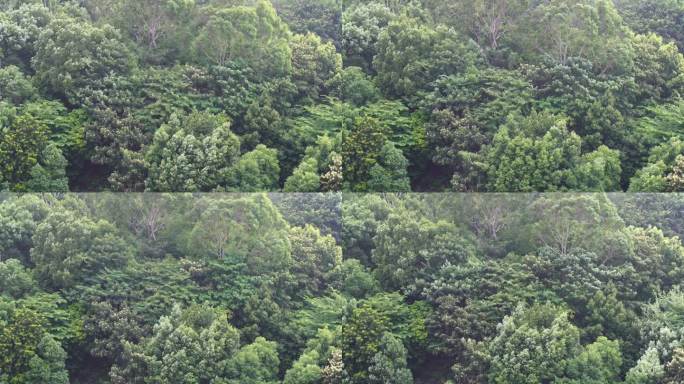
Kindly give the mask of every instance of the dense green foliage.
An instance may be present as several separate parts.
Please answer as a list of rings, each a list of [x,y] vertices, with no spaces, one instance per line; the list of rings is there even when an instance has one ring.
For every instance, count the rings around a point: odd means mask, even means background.
[[[0,383],[226,383],[230,384],[503,383],[606,384],[680,383],[684,358],[684,249],[679,236],[684,235],[681,213],[684,201],[679,195],[615,194],[367,195],[341,194],[82,194],[0,195]]]
[[[609,192],[684,192],[684,1],[667,0],[0,0],[0,384],[519,384],[672,384],[684,382],[684,197],[676,194],[613,194]],[[490,192],[494,194],[406,194],[412,191]]]
[[[684,191],[684,151],[673,142],[684,139],[684,6],[680,0],[365,0],[8,0],[0,4],[0,191],[266,191],[311,192],[336,191],[374,192],[379,191]]]

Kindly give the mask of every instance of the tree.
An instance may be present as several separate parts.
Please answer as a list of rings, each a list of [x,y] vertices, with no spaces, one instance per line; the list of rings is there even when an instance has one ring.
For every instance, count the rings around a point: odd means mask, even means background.
[[[332,352],[333,353],[328,363],[322,372],[323,382],[325,384],[340,384],[344,382],[345,374],[344,365],[341,351],[338,349]]]
[[[325,335],[323,333],[335,331],[335,344],[338,345],[338,332],[343,325],[346,318],[353,308],[354,301],[335,291],[330,290],[328,294],[324,296],[314,297],[307,298],[304,303],[304,307],[296,311],[293,315],[290,326],[293,331],[293,335],[296,335],[295,340],[299,345],[311,342],[311,340]],[[319,358],[325,358],[321,353],[319,353]]]
[[[639,340],[639,329],[636,313],[628,308],[620,299],[615,283],[611,282],[589,299],[587,306],[587,316],[585,316],[584,327],[583,331],[586,337],[593,337],[597,335],[604,335],[612,340],[620,340],[624,342],[620,349],[623,351],[623,367],[627,367],[631,361],[637,357]]]
[[[551,305],[539,305],[529,308],[519,307],[500,324],[498,334],[489,345],[489,350],[492,357],[490,375],[492,383],[528,383],[551,382],[555,379],[562,378],[569,363],[576,354],[579,347],[579,330],[570,323],[567,312]]]
[[[376,194],[367,194],[363,195],[351,195],[354,197],[344,199],[341,209],[342,239],[344,247],[343,251],[346,258],[353,258],[358,260],[366,266],[372,266],[371,254],[374,247],[373,242],[379,226],[384,222],[392,211],[389,203],[380,196]]]
[[[369,383],[386,384],[413,384],[413,377],[411,371],[407,368],[406,357],[406,350],[401,341],[390,333],[386,332],[382,338],[378,353],[373,357],[368,376]]]
[[[381,32],[377,44],[377,54],[373,60],[373,67],[378,72],[377,81],[384,94],[391,97],[405,97],[410,98],[420,91],[426,90],[429,85],[443,75],[453,75],[463,73],[472,68],[480,59],[476,48],[452,30],[439,26],[435,30],[412,19],[403,17],[389,23],[386,29]]]
[[[380,291],[379,283],[375,277],[369,272],[359,260],[355,259],[347,259],[341,265],[339,273],[339,277],[336,277],[338,286],[336,288],[345,294],[353,298],[362,299],[377,293]]]
[[[69,384],[69,376],[65,366],[65,362],[67,355],[59,343],[52,338],[48,333],[40,341],[37,347],[37,353],[33,356],[29,362],[29,369],[26,375],[27,382],[39,384]]]
[[[291,176],[286,180],[285,185],[290,191],[303,192],[332,191],[340,191],[342,184],[342,159],[339,154],[343,134],[339,133],[332,137],[327,134],[320,135],[313,144],[305,148],[304,155],[299,164],[294,170]]]
[[[467,162],[467,152],[477,152],[485,145],[490,143],[496,132],[511,114],[523,113],[528,109],[533,97],[531,84],[520,77],[519,72],[496,69],[484,69],[457,75],[443,77],[437,80],[433,92],[425,99],[426,109],[431,114],[425,126],[425,135],[433,161],[439,165],[447,166],[459,175],[459,189],[473,191],[482,183],[479,171],[473,176],[471,170],[464,166]]]
[[[595,342],[586,346],[583,351],[568,363],[567,374],[568,380],[560,380],[564,383],[591,383],[602,384],[615,383],[620,381],[620,376],[622,360],[618,341],[609,340],[605,337],[599,337]]]
[[[602,258],[599,264],[609,263],[613,257],[620,261],[629,241],[624,224],[612,202],[599,194],[548,194],[535,200],[529,208],[531,215],[527,217],[531,226],[526,229],[527,234],[518,232],[519,240],[527,239],[536,245],[532,247],[550,247],[562,254],[567,254],[575,250],[591,250]],[[520,251],[527,251],[523,241],[519,246]]]
[[[300,97],[305,100],[314,101],[326,93],[325,84],[342,70],[342,58],[337,52],[335,46],[331,43],[323,43],[318,35],[311,33],[305,35],[296,35],[290,40],[290,44],[292,52],[292,75],[293,81],[298,88]]]
[[[68,181],[66,174],[66,168],[69,164],[55,144],[50,144],[45,147],[38,162],[31,170],[31,178],[26,184],[27,190],[34,192],[69,192]]]
[[[21,265],[20,261],[15,259],[9,259],[4,261],[0,261],[0,294],[11,298],[18,299],[36,292],[38,287],[33,277],[25,267]]]
[[[0,130],[2,134],[0,140],[0,182],[5,182],[10,184],[14,188],[20,190],[24,189],[23,184],[30,179],[31,170],[38,163],[40,155],[45,147],[47,139],[47,127],[39,122],[33,117],[26,115],[21,115],[11,118],[11,122],[8,126],[0,123]]]
[[[566,64],[571,57],[585,58],[593,63],[597,72],[619,74],[629,69],[633,59],[633,55],[628,38],[629,34],[612,2],[602,0],[598,1],[590,0],[582,1],[555,0],[539,5],[526,14],[506,40],[515,47],[529,61],[538,62],[547,57],[560,64]]]
[[[308,225],[313,225],[324,235],[330,235],[339,243],[342,239],[341,233],[342,227],[340,211],[340,207],[343,201],[341,193],[321,193],[317,194],[305,193],[288,193],[286,194],[272,194],[271,198],[273,202],[290,225],[304,227]],[[308,207],[305,211],[300,209],[304,205]]]
[[[0,12],[0,22],[3,26],[3,30],[0,33],[0,65],[5,66],[14,65],[25,71],[31,69],[31,60],[35,56],[37,47],[37,41],[41,33],[54,18],[54,16],[49,9],[41,4],[28,2],[24,2],[19,6],[9,7],[5,12]]]
[[[66,100],[73,105],[80,105],[85,89],[99,89],[103,86],[102,79],[108,76],[119,74],[124,75],[130,72],[134,65],[134,61],[131,54],[126,46],[122,41],[118,31],[109,26],[97,27],[85,21],[67,17],[60,17],[49,23],[42,31],[36,43],[36,54],[32,61],[34,67],[36,71],[36,81],[50,94]]]
[[[88,160],[93,164],[104,168],[101,174],[93,175],[104,180],[87,180],[90,188],[99,184],[111,185],[116,191],[143,191],[145,178],[144,168],[140,170],[140,163],[130,161],[139,155],[142,149],[151,142],[154,132],[151,132],[151,126],[157,127],[160,123],[156,122],[147,125],[137,116],[132,115],[131,106],[140,105],[141,100],[132,88],[141,85],[126,78],[117,77],[113,79],[105,79],[109,87],[107,92],[97,93],[90,97],[93,107],[87,110],[91,120],[85,124],[85,145],[92,150]]]
[[[657,352],[654,348],[648,348],[642,357],[638,361],[636,366],[630,369],[626,377],[625,383],[630,384],[655,384],[661,381],[665,373],[664,366],[660,363]]]
[[[357,191],[363,191],[367,190],[367,182],[369,178],[371,169],[377,162],[381,151],[386,141],[386,130],[378,120],[368,117],[356,118],[350,131],[343,137],[342,152],[344,179],[346,185],[349,185],[349,189]]]
[[[244,346],[228,361],[226,369],[229,378],[226,382],[229,384],[236,384],[240,383],[251,384],[273,384],[277,383],[278,368],[280,363],[277,351],[277,344],[262,337],[257,337],[255,341],[248,345]]]
[[[666,364],[665,384],[674,384],[683,380],[684,380],[684,367],[682,366],[684,358],[684,350],[680,349],[675,350],[671,361]]]
[[[41,326],[41,320],[36,312],[26,310],[11,308],[9,312],[3,308],[2,316],[2,331],[0,334],[0,348],[3,352],[3,358],[0,362],[1,371],[4,380],[8,380],[14,375],[19,375],[25,372],[28,367],[28,363],[33,355],[42,333]],[[15,346],[21,346],[21,348],[12,348]]]
[[[37,96],[37,91],[31,82],[29,78],[26,78],[19,68],[12,65],[10,65],[4,68],[0,68],[0,102],[7,102],[14,105],[19,105],[31,100]]]
[[[36,228],[33,238],[34,246],[31,250],[31,261],[36,265],[35,270],[41,285],[49,289],[59,289],[71,287],[78,283],[82,282],[96,273],[106,268],[115,268],[125,266],[131,256],[131,249],[124,239],[120,237],[118,231],[112,224],[103,220],[95,221],[74,210],[62,208],[52,211]]]
[[[521,16],[532,7],[529,1],[525,0],[510,1],[494,0],[479,0],[475,1],[458,1],[435,5],[434,17],[448,25],[453,24],[477,42],[482,49],[493,51],[497,50],[508,33],[515,28]]]
[[[653,226],[662,229],[664,234],[668,237],[677,236],[681,238],[684,233],[677,224],[677,222],[672,215],[671,207],[678,207],[682,196],[679,194],[625,194],[621,195],[614,195],[611,199],[619,211],[620,215],[626,224],[637,227],[646,227]]]
[[[645,104],[663,101],[681,96],[684,89],[683,75],[684,71],[684,57],[673,43],[666,44],[661,37],[652,33],[645,35],[635,35],[632,43],[635,54],[634,63],[634,80],[638,87],[636,94],[638,102]]]
[[[232,358],[239,353],[239,331],[229,324],[225,312],[206,306],[195,305],[184,310],[176,304],[169,316],[161,317],[155,327],[152,335],[138,344],[124,342],[123,364],[113,367],[111,374],[113,383],[141,383],[148,377],[157,377],[160,381],[172,383],[210,382],[212,380],[228,378],[229,364]],[[258,364],[258,358],[253,362]]]
[[[591,298],[596,294],[597,288],[601,286],[602,282],[606,277],[607,273],[599,258],[596,254],[578,249],[569,250],[564,253],[550,248],[541,248],[535,256],[528,256],[526,261],[531,269],[538,277],[541,284],[545,286],[568,304],[571,309],[575,309],[579,312],[583,312]]]
[[[405,296],[397,292],[382,292],[366,299],[362,305],[373,309],[383,318],[387,319],[387,331],[390,332],[402,341],[407,346],[409,359],[418,359],[427,350],[423,349],[427,346],[428,333],[426,325],[426,319],[431,315],[431,310],[430,306],[423,302],[411,302],[411,296]]]
[[[318,164],[315,158],[309,158],[304,160],[300,164],[287,179],[284,186],[284,192],[319,192],[321,185],[321,177],[318,173]]]
[[[209,191],[227,183],[228,173],[238,159],[240,148],[239,139],[231,132],[229,123],[225,117],[205,112],[194,112],[186,116],[172,116],[168,123],[159,128],[155,134],[151,145],[146,151],[145,160],[149,168],[149,175],[146,181],[146,188],[153,191]]]
[[[66,354],[59,343],[55,341],[51,335],[45,332],[44,328],[46,321],[40,314],[33,310],[25,308],[20,308],[3,303],[0,312],[0,353],[0,381],[11,383],[37,383],[46,384],[50,383],[63,384],[68,383],[68,375],[65,369]]]
[[[288,42],[290,34],[286,25],[280,20],[270,2],[264,1],[258,1],[255,7],[237,6],[239,7],[209,9],[208,19],[198,32],[193,44],[196,59],[200,62],[209,65],[227,66],[233,62],[242,62],[252,69],[257,79],[273,79],[287,76],[291,71],[291,52]]]
[[[433,282],[422,287],[421,296],[425,298],[425,302],[433,306],[435,310],[426,318],[426,324],[430,337],[432,349],[446,355],[457,356],[458,369],[466,371],[468,377],[479,376],[486,372],[489,360],[485,345],[474,345],[494,338],[498,332],[498,324],[521,304],[540,301],[548,297],[547,290],[543,288],[539,280],[519,256],[511,254],[501,260],[468,264],[456,264],[444,267],[433,277]]]
[[[340,26],[340,13],[341,5],[339,0],[320,0],[313,2],[305,0],[275,0],[273,2],[278,14],[288,25],[293,32],[303,34],[310,32],[314,33],[322,38],[326,41],[330,41],[337,46],[339,46],[340,36],[341,31]]]
[[[226,196],[207,199],[200,215],[191,231],[188,246],[190,253],[199,257],[210,257],[233,260],[247,264],[249,272],[255,275],[282,272],[287,270],[291,263],[291,246],[288,236],[288,225],[270,200],[264,194],[249,194],[244,196]]]
[[[304,227],[291,227],[289,237],[292,248],[293,270],[295,281],[299,282],[295,291],[297,296],[304,297],[317,296],[326,290],[330,284],[331,276],[342,265],[342,250],[336,243],[334,237],[321,235],[320,230],[308,224]]]
[[[523,75],[535,89],[534,96],[539,107],[549,112],[559,113],[569,117],[569,127],[581,136],[586,143],[587,149],[594,149],[603,144],[612,147],[624,145],[629,134],[625,134],[627,117],[632,111],[635,96],[631,81],[622,77],[608,76],[596,73],[596,65],[586,58],[570,57],[564,65],[548,59],[536,64],[525,65],[521,67]]]
[[[677,1],[648,0],[644,1],[622,0],[616,3],[618,10],[623,17],[626,23],[636,32],[644,34],[652,32],[664,37],[669,41],[674,41],[680,48],[684,48],[684,29],[679,21],[684,15],[684,7]]]
[[[657,146],[652,149],[647,163],[642,169],[638,170],[635,176],[631,179],[629,190],[632,192],[675,192],[680,191],[680,187],[678,175],[679,169],[678,164],[680,156],[684,156],[684,143],[679,138],[673,137],[668,141]]]
[[[86,156],[85,151],[85,145],[84,130],[86,123],[86,114],[84,110],[80,109],[70,111],[61,103],[57,101],[52,101],[40,100],[23,104],[21,108],[21,112],[33,117],[48,128],[48,133],[49,142],[57,147],[62,153],[65,158],[72,159],[72,163],[79,160],[85,160]],[[71,164],[70,169],[79,168],[76,164]]]
[[[276,145],[282,141],[283,131],[283,119],[280,113],[274,108],[273,99],[268,96],[262,96],[253,102],[248,108],[244,117],[244,122],[242,130],[241,142],[245,144],[249,149],[260,143],[271,145]]]
[[[111,347],[114,351],[118,343],[122,343],[124,338],[116,339],[114,344],[107,346],[110,331],[109,326],[121,323],[127,328],[119,330],[110,337],[114,338],[129,333],[133,335],[137,332],[134,324],[139,321],[146,336],[161,316],[168,315],[175,303],[193,303],[193,296],[210,285],[202,281],[202,274],[208,267],[191,263],[186,258],[182,261],[172,258],[129,262],[125,268],[99,272],[90,279],[90,285],[77,285],[74,290],[82,302],[90,304],[84,309],[86,313],[83,317],[84,324],[81,328],[91,327],[91,321],[97,321],[100,315],[107,319],[108,327],[102,328],[100,333],[87,333],[86,346],[92,350],[97,347],[100,353]],[[240,279],[231,280],[232,275],[226,273],[226,281],[236,281],[222,297],[231,305],[235,305],[235,297],[246,297],[243,286],[244,280]],[[109,314],[100,312],[95,303],[107,302],[113,305],[112,309],[122,313]],[[130,319],[112,320],[108,316],[114,317],[126,315],[125,306],[130,309]],[[90,344],[99,338],[103,343],[100,347]],[[190,269],[196,265],[199,269],[196,274],[191,274]]]
[[[317,365],[317,359],[318,355],[314,350],[313,353],[304,354],[294,363],[292,368],[288,370],[282,383],[291,384],[302,384],[319,382],[321,378],[321,368]]]
[[[615,188],[620,182],[619,154],[605,147],[583,156],[581,152],[581,138],[567,129],[567,120],[561,117],[543,113],[534,113],[527,117],[512,117],[507,124],[503,126],[495,136],[491,145],[485,149],[482,161],[489,179],[489,191],[531,191],[586,190],[606,188]]]
[[[342,13],[341,30],[342,46],[345,56],[345,63],[357,66],[368,72],[372,69],[373,58],[376,53],[376,45],[381,33],[396,16],[392,12],[386,5],[379,2],[370,2],[368,3],[360,3],[345,9]]]
[[[342,190],[344,179],[343,164],[342,157],[336,153],[331,153],[331,163],[329,169],[326,173],[322,175],[320,180],[322,185],[322,190],[328,192],[334,192]]]
[[[331,359],[332,359],[339,350],[336,346],[339,328],[332,331],[325,327],[318,330],[316,336],[307,342],[305,350],[286,373],[282,384],[309,384],[320,383],[326,374],[324,366]]]
[[[377,101],[380,96],[379,91],[375,85],[368,77],[360,67],[346,67],[340,72],[336,74],[333,78],[328,81],[327,86],[330,90],[331,95],[341,100],[358,106],[362,106]]]
[[[408,161],[400,149],[396,148],[392,142],[388,141],[383,146],[378,159],[378,163],[371,168],[369,173],[368,188],[370,191],[381,192],[387,191],[396,192],[407,192],[411,190],[410,182],[407,171]]]
[[[635,276],[630,279],[630,283],[636,285],[635,290],[644,294],[643,298],[647,300],[652,297],[650,292],[662,291],[666,292],[676,286],[680,275],[684,274],[684,250],[677,238],[667,238],[658,228],[639,228],[629,227],[626,232],[631,241],[632,254],[629,260],[636,272]]]
[[[680,155],[675,159],[675,163],[672,169],[672,172],[666,176],[666,181],[669,187],[673,191],[680,191],[684,190],[684,155]]]
[[[276,149],[270,149],[260,143],[254,150],[243,155],[239,159],[227,172],[225,183],[226,189],[235,191],[248,192],[272,191],[277,189],[280,171],[277,153]]]
[[[660,379],[664,373],[664,366],[660,363],[672,360],[676,351],[683,345],[684,337],[680,325],[684,319],[684,312],[681,306],[684,296],[679,288],[675,288],[659,296],[644,308],[645,312],[644,321],[642,327],[642,338],[648,342],[649,348],[643,353],[636,366],[630,371],[635,371],[634,375],[649,375],[656,379]]]
[[[412,213],[407,211],[391,214],[378,228],[374,240],[374,249],[372,255],[373,262],[376,267],[375,272],[379,280],[387,290],[409,289],[416,284],[426,281],[431,281],[435,273],[445,265],[464,263],[474,257],[474,251],[466,235],[454,225],[445,221],[433,222],[424,218],[417,217]]]
[[[565,120],[556,116],[541,114],[534,114],[529,117],[521,120],[518,126],[514,126],[511,133],[506,125],[501,129],[494,138],[491,149],[487,154],[487,163],[489,167],[490,189],[496,191],[511,191],[552,190],[565,184],[570,176],[571,168],[580,156],[581,139],[575,134],[567,130]],[[540,180],[528,179],[539,174]],[[526,134],[535,136],[529,137],[521,136]],[[523,163],[530,167],[526,169]]]
[[[186,37],[185,23],[191,22],[190,14],[194,10],[195,2],[188,0],[150,0],[138,1],[124,0],[109,3],[99,7],[92,1],[85,5],[94,17],[110,23],[133,38],[143,50],[143,58],[148,62],[162,64],[166,61],[170,61],[180,56],[184,56],[189,47]]]
[[[347,352],[343,354],[343,361],[345,370],[349,375],[354,383],[362,383],[367,381],[369,377],[368,370],[372,363],[372,359],[378,351],[383,336],[387,329],[387,319],[371,307],[367,306],[363,306],[354,310],[351,316],[343,326],[341,344],[342,342],[342,350]]]
[[[624,144],[630,139],[624,135],[625,128],[625,119],[618,103],[612,92],[608,92],[605,96],[600,96],[588,107],[582,107],[580,112],[581,116],[575,119],[574,125],[578,127],[588,149],[593,149],[608,146],[613,147],[626,145]]]
[[[30,260],[29,256],[30,250],[33,246],[33,236],[38,225],[48,214],[50,210],[46,201],[35,195],[25,195],[12,198],[5,201],[0,204],[0,256],[4,259],[11,258],[15,258],[21,261],[25,265],[30,265]]]
[[[583,155],[576,171],[576,178],[574,190],[591,191],[604,191],[608,192],[621,190],[620,181],[622,170],[620,159],[620,152],[602,145],[594,151]]]
[[[140,342],[145,334],[142,324],[141,316],[134,313],[128,305],[124,304],[117,306],[105,301],[92,303],[89,307],[83,323],[84,330],[88,336],[90,354],[96,357],[106,359],[111,363],[121,363],[125,348],[126,343],[136,343]]]
[[[92,204],[94,216],[104,218],[111,222],[126,233],[133,235],[138,245],[138,253],[147,257],[156,257],[161,258],[172,241],[173,236],[169,231],[177,217],[178,209],[188,203],[187,196],[162,194],[138,194],[134,195],[120,194],[101,194]]]

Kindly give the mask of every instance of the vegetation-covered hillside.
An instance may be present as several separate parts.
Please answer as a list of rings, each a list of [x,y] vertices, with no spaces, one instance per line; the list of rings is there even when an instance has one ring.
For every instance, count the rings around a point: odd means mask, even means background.
[[[496,383],[612,384],[681,383],[684,366],[684,295],[680,287],[684,274],[683,219],[684,199],[678,195],[528,194],[453,195],[227,194],[124,194],[46,195],[4,195],[0,203],[0,383],[227,384],[393,384]]]
[[[682,191],[684,166],[684,100],[684,4],[675,0],[364,0],[49,0],[3,0],[0,6],[0,189],[15,191],[342,191]]]
[[[684,0],[0,0],[0,384],[684,384],[684,196],[676,194],[626,194],[609,192],[684,192]],[[408,192],[499,192],[487,194],[414,194]]]

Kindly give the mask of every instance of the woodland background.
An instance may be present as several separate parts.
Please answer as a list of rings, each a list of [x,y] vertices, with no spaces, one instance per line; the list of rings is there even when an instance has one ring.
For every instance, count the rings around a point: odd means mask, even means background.
[[[4,0],[0,5],[0,183],[9,191],[300,191],[499,191],[682,191],[684,166],[684,104],[681,98],[684,85],[684,4],[678,0],[460,0],[447,1],[265,0]]]
[[[684,366],[684,249],[682,245],[684,197],[679,195],[619,194],[207,194],[4,195],[0,204],[0,383],[217,383],[242,384],[579,383],[612,384],[681,383]]]

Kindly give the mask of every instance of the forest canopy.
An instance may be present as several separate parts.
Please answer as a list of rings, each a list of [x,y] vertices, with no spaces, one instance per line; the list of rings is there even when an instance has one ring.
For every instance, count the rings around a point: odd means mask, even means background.
[[[669,0],[367,0],[4,0],[0,5],[0,189],[15,192],[102,191],[195,192],[228,191],[353,192],[458,191],[478,192],[601,191],[666,192],[683,191],[684,155],[684,4]]]
[[[684,0],[0,0],[0,384],[684,384],[684,195],[660,192],[684,192]]]
[[[160,383],[299,384],[589,383],[606,384],[680,383],[684,352],[684,249],[682,245],[684,197],[678,195],[634,194],[114,194],[0,194],[0,384]]]

